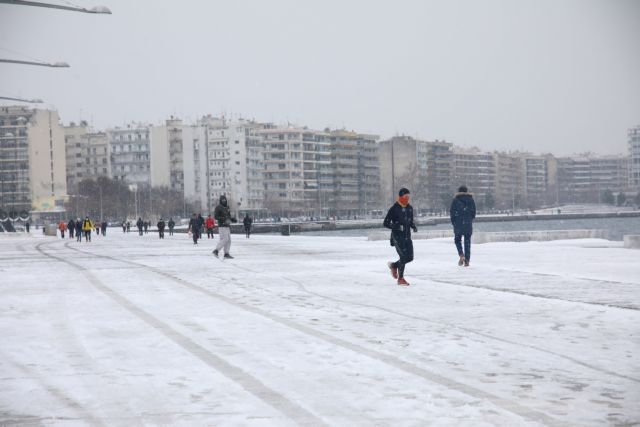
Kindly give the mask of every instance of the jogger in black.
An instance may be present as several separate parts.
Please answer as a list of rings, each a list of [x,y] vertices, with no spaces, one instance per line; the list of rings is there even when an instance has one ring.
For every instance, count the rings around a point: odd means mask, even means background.
[[[405,265],[413,260],[414,256],[411,235],[411,230],[417,233],[417,228],[413,219],[413,211],[412,207],[409,203],[410,193],[408,189],[402,188],[399,192],[399,196],[397,201],[389,210],[383,222],[384,227],[391,229],[391,236],[390,241],[391,245],[395,247],[400,259],[395,262],[389,262],[388,266],[394,279],[397,279],[398,285],[408,286],[409,284],[404,278]]]

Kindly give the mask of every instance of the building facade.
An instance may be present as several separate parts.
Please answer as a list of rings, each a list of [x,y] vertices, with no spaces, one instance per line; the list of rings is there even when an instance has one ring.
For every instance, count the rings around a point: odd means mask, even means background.
[[[64,130],[59,121],[58,112],[51,110],[32,109],[19,106],[1,106],[0,111],[0,209],[7,212],[35,211],[45,213],[62,211],[67,192]]]
[[[640,192],[640,125],[633,128],[630,128],[627,133],[628,139],[628,143],[629,167],[628,171],[629,183],[629,190],[636,192]]]
[[[114,179],[123,181],[140,186],[149,186],[152,184],[151,173],[151,126],[133,123],[123,128],[118,127],[107,130],[107,137],[109,142],[110,152],[111,175]]]

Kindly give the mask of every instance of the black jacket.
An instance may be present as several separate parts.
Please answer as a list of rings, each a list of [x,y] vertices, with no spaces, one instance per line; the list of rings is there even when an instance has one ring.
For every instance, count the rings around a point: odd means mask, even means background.
[[[383,226],[392,230],[391,235],[391,241],[392,245],[400,241],[411,239],[411,230],[417,231],[417,228],[414,222],[413,209],[410,204],[403,208],[397,201],[389,210],[383,222]]]
[[[219,228],[220,227],[230,227],[231,222],[235,222],[231,217],[230,210],[228,206],[224,206],[220,204],[214,209],[214,218]]]
[[[168,227],[171,229],[173,229],[175,225],[175,222],[172,220],[171,219],[168,223]]]
[[[248,216],[243,219],[243,223],[245,228],[250,228],[252,224],[252,219]]]
[[[453,225],[455,234],[472,234],[472,224],[476,214],[476,206],[473,197],[471,193],[456,193],[452,202],[450,209],[450,217],[452,225]]]
[[[161,220],[157,223],[157,227],[159,231],[163,231],[165,227],[165,222]]]

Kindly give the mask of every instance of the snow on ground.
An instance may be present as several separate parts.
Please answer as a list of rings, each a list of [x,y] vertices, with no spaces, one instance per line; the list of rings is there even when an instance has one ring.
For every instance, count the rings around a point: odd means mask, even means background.
[[[0,425],[223,425],[449,426],[628,425],[640,422],[640,336],[640,268],[635,251],[623,249],[620,242],[597,240],[487,244],[474,246],[470,268],[458,268],[456,251],[449,239],[415,241],[416,260],[407,266],[408,288],[395,285],[385,264],[395,253],[386,241],[369,242],[362,238],[256,235],[249,239],[233,234],[232,260],[215,260],[211,254],[214,242],[205,239],[196,247],[184,233],[161,240],[151,233],[142,237],[110,229],[108,237],[94,236],[91,244],[32,235],[0,235]]]

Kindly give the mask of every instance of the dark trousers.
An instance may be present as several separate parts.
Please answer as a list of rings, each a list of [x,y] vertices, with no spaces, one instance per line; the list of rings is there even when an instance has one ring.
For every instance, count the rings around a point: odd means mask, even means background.
[[[64,230],[61,230],[61,238],[64,239],[65,235],[65,234]]]
[[[141,236],[143,235],[143,231],[142,227],[138,227],[139,233],[140,237]]]
[[[162,239],[164,238],[164,231],[165,230],[161,229],[159,231],[159,238]]]
[[[69,238],[74,238],[74,229],[71,228],[67,230],[69,230]]]
[[[249,238],[250,237],[251,229],[250,227],[245,227],[246,237],[247,238]]]
[[[76,240],[79,242],[83,241],[82,240],[82,231],[80,230],[76,230]]]
[[[173,228],[169,228],[169,235],[172,236],[173,234]]]
[[[207,237],[210,238],[214,238],[213,228],[207,228]]]
[[[471,245],[471,233],[466,234],[455,234],[454,240],[459,256],[464,256],[465,260],[468,261],[470,260],[471,250],[470,251]],[[464,235],[464,253],[463,250],[462,244],[461,240]]]
[[[198,238],[199,240],[199,235],[198,231],[194,230],[192,233],[192,236],[194,244],[197,244]]]
[[[91,241],[91,231],[89,230],[85,230],[87,231],[84,231],[85,238],[85,242],[87,241]]]
[[[398,277],[403,279],[404,270],[406,264],[412,261],[414,257],[413,250],[413,244],[411,238],[402,238],[396,239],[394,236],[393,242],[400,259],[393,264],[398,270]]]

